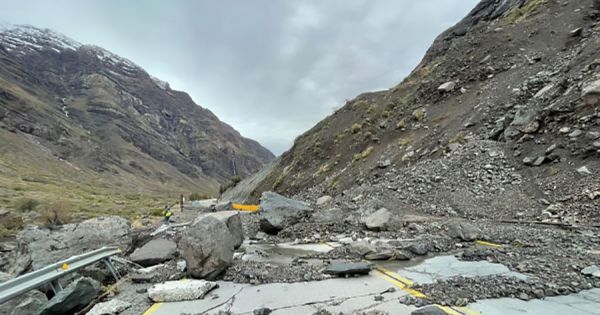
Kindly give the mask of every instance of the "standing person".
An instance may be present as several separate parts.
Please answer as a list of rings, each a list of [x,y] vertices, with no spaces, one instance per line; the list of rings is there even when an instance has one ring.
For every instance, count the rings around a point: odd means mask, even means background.
[[[165,209],[163,213],[164,217],[164,223],[165,225],[169,225],[170,223],[170,218],[172,215],[171,207],[167,204],[166,206],[165,204]]]
[[[183,212],[184,206],[184,197],[182,193],[180,196],[180,202],[179,200],[180,205],[180,209],[182,213]]]

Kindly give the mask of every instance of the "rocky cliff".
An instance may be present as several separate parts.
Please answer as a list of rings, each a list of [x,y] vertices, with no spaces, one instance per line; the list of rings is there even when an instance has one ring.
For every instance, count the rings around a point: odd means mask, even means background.
[[[220,184],[228,182],[232,176],[245,176],[257,170],[275,157],[257,142],[245,138],[206,109],[195,104],[188,94],[170,89],[169,84],[151,76],[145,70],[126,59],[115,55],[99,47],[84,45],[51,31],[28,26],[15,26],[0,30],[0,173],[6,198],[15,187],[23,189],[29,183],[88,184],[95,187],[132,192],[194,191],[208,193],[216,193]]]
[[[313,200],[324,194],[331,195],[348,208],[377,208],[383,206],[410,212],[440,215],[512,219],[516,217],[566,221],[599,220],[598,203],[600,194],[597,180],[600,169],[600,118],[598,100],[600,72],[600,5],[599,1],[483,0],[460,22],[439,36],[415,70],[398,85],[388,90],[363,94],[347,102],[343,107],[298,138],[292,149],[285,153],[259,183],[249,188],[242,183],[244,190],[253,190],[250,199],[256,199],[262,191],[272,190]]]

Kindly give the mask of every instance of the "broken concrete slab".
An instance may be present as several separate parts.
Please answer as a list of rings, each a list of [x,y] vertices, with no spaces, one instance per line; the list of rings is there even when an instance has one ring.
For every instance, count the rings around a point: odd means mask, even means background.
[[[148,295],[151,300],[155,302],[174,302],[190,300],[202,299],[208,292],[217,287],[217,283],[204,280],[195,280],[170,281],[154,285],[148,289]]]
[[[324,273],[338,276],[355,275],[365,275],[369,273],[373,269],[373,265],[368,263],[360,262],[332,262],[324,271]]]
[[[95,305],[86,315],[114,315],[118,314],[131,307],[133,304],[117,299],[112,299],[112,300],[105,302],[100,303]]]
[[[172,259],[177,250],[177,246],[175,242],[165,239],[155,239],[150,241],[141,247],[136,249],[130,256],[130,260],[142,266],[146,267],[156,265],[166,261]]]

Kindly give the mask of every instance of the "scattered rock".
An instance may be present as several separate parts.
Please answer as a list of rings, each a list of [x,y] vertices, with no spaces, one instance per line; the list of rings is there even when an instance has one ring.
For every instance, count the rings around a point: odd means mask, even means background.
[[[295,224],[304,216],[313,211],[309,204],[304,202],[287,198],[273,192],[263,192],[260,202],[261,212],[260,228],[265,232],[271,234],[276,234],[285,227]]]
[[[446,312],[434,305],[430,305],[418,309],[411,312],[411,315],[446,315]]]
[[[228,268],[232,264],[234,246],[236,242],[225,223],[212,216],[205,216],[195,222],[182,232],[178,245],[181,255],[186,261],[188,272],[193,278],[200,278],[213,279]]]
[[[547,157],[545,156],[540,156],[536,158],[535,161],[533,161],[532,165],[538,167],[545,163],[547,161]]]
[[[431,244],[429,241],[425,240],[420,240],[412,243],[406,248],[407,250],[416,255],[420,255],[420,256],[428,254],[431,249]]]
[[[577,171],[579,174],[584,176],[589,175],[593,175],[591,171],[586,167],[588,166],[583,166],[579,168],[578,167]]]
[[[392,215],[389,210],[385,208],[382,208],[363,219],[363,222],[368,229],[373,230],[385,230],[390,222]]]
[[[365,275],[369,273],[372,269],[372,265],[367,263],[359,262],[354,263],[342,262],[334,262],[327,266],[323,273],[339,276],[354,275]]]
[[[583,88],[582,93],[582,97],[584,101],[587,105],[596,105],[600,103],[600,79],[589,84]]]
[[[91,278],[83,277],[71,283],[65,288],[54,296],[44,307],[40,314],[42,315],[65,314],[72,314],[82,309],[89,304],[92,300],[96,298],[99,293],[102,285],[97,281]]]
[[[582,130],[576,129],[577,130],[573,130],[568,136],[568,137],[573,138],[579,137],[583,133]]]
[[[120,313],[132,306],[130,303],[116,299],[112,299],[112,300],[105,302],[100,303],[95,305],[86,315],[115,315]]]
[[[438,91],[445,92],[451,92],[455,89],[456,85],[456,82],[454,81],[451,81],[444,83],[438,87]]]
[[[172,259],[177,250],[177,246],[176,243],[170,240],[162,239],[154,239],[147,243],[143,246],[135,250],[130,256],[130,260],[145,267],[156,265],[168,260]]]
[[[218,211],[226,211],[233,210],[233,205],[231,201],[220,201],[222,202],[218,202],[215,206],[215,210]]]
[[[386,160],[380,161],[379,161],[377,166],[379,167],[377,168],[386,168],[390,166],[391,166],[391,160],[387,159]]]
[[[545,154],[547,155],[551,153],[557,148],[557,144],[552,144],[551,146],[546,149]]]
[[[170,281],[154,285],[148,289],[148,295],[151,300],[155,302],[172,302],[202,299],[208,292],[217,287],[217,283],[208,281],[191,279],[193,280]]]
[[[481,234],[481,232],[478,228],[471,224],[466,222],[460,222],[456,221],[448,224],[448,233],[451,237],[459,239],[463,241],[473,241],[479,238]]]
[[[333,198],[330,196],[326,195],[317,199],[316,204],[316,205],[320,207],[321,206],[325,205],[332,201]]]
[[[268,315],[272,313],[272,310],[268,308],[264,307],[265,308],[255,309],[253,312],[254,315]]]
[[[46,295],[41,292],[37,290],[32,290],[10,300],[0,305],[0,314],[7,315],[39,315],[43,307],[48,301]]]

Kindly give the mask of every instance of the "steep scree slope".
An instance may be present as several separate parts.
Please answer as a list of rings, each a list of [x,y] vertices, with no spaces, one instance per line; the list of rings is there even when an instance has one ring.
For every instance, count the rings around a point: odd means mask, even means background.
[[[484,0],[462,21],[439,36],[416,69],[400,84],[388,90],[359,95],[297,139],[292,149],[281,156],[268,174],[261,173],[263,179],[249,189],[244,182],[239,186],[252,193],[249,199],[256,199],[262,191],[272,190],[313,200],[324,194],[335,196],[339,204],[349,208],[375,208],[384,206],[409,212],[442,215],[512,219],[516,217],[564,221],[600,220],[599,150],[600,124],[599,106],[590,95],[587,102],[582,97],[600,78],[600,1],[514,0],[497,1]]]

